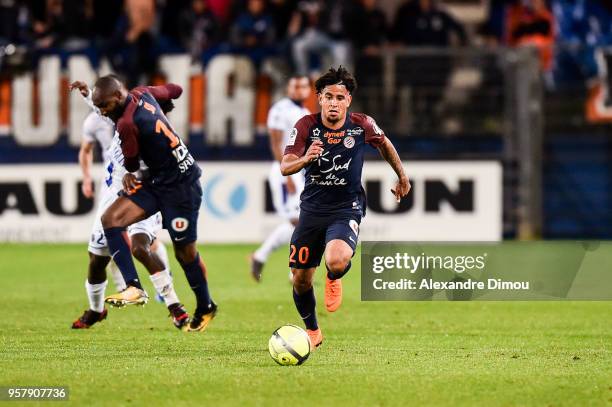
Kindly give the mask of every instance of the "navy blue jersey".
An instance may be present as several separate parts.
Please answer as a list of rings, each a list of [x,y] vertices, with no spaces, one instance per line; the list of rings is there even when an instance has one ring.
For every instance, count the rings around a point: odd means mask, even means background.
[[[138,159],[142,159],[148,168],[149,174],[148,182],[154,185],[169,186],[185,182],[190,182],[197,178],[201,175],[201,171],[186,146],[174,130],[160,107],[159,102],[178,98],[183,90],[177,85],[170,84],[156,87],[139,87],[132,90],[128,96],[124,113],[118,122],[117,127],[122,143],[122,148],[125,159],[125,165],[128,171],[135,171],[139,168]]]
[[[347,115],[344,125],[340,129],[334,130],[328,128],[323,125],[320,114],[314,114],[305,116],[297,122],[291,132],[288,144],[285,150],[285,154],[293,154],[299,157],[303,156],[311,144],[316,140],[322,141],[324,150],[319,158],[305,167],[306,186],[301,196],[301,208],[307,211],[319,213],[333,213],[349,210],[354,210],[364,214],[365,196],[361,183],[365,147],[367,143],[377,148],[384,140],[385,135],[372,118],[362,113],[352,113]]]

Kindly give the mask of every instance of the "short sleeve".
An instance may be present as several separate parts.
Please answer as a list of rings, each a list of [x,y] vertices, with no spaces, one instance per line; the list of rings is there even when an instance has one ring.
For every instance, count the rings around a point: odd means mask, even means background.
[[[293,154],[299,157],[303,156],[305,152],[305,149],[308,138],[308,133],[310,128],[311,120],[311,116],[304,116],[294,124],[296,125],[291,129],[288,141],[285,150],[284,154]]]
[[[274,105],[270,110],[268,114],[267,121],[267,126],[268,130],[284,130],[285,126],[283,122],[283,116],[281,110],[278,105]]]
[[[96,136],[96,117],[96,113],[93,112],[88,115],[83,123],[82,132],[82,136],[83,140],[89,143],[94,143],[97,141]]]
[[[385,139],[385,135],[382,129],[380,128],[372,117],[365,115],[364,127],[365,131],[365,142],[376,148],[382,144]]]

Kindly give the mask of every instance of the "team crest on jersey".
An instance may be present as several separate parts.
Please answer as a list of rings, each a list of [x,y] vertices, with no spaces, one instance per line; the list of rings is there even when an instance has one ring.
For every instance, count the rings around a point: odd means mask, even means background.
[[[186,230],[187,229],[189,225],[189,221],[187,219],[180,217],[176,217],[178,218],[174,218],[171,222],[172,229],[176,231],[177,232],[182,232]]]
[[[354,147],[355,143],[355,139],[351,136],[347,136],[343,141],[344,146],[349,149]]]
[[[293,127],[291,131],[289,137],[287,144],[289,146],[293,146],[295,143],[297,136],[298,132],[297,128]]]

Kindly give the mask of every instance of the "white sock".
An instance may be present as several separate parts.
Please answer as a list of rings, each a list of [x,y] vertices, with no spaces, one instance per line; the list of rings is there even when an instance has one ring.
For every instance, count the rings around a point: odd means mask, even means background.
[[[104,309],[104,303],[105,291],[107,284],[107,280],[102,283],[96,284],[91,284],[86,279],[85,285],[90,307],[90,309],[96,312],[101,313]]]
[[[109,271],[117,292],[121,292],[127,288],[127,286],[121,273],[117,265],[111,259],[111,261],[108,266],[108,271]]]
[[[160,241],[158,241],[156,247],[155,252],[162,262],[166,270],[170,270],[169,260],[167,250],[164,244]]]
[[[173,286],[173,282],[168,270],[161,271],[149,276],[156,290],[163,298],[166,305],[166,307],[180,302]]]
[[[254,259],[262,263],[266,262],[270,254],[276,249],[281,246],[289,243],[294,227],[288,220],[276,227],[266,239],[262,245],[257,249],[253,255]]]

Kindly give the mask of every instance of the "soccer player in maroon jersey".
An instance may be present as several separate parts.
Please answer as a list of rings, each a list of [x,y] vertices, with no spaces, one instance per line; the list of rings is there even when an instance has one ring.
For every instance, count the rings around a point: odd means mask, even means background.
[[[160,106],[178,98],[183,90],[177,85],[171,84],[155,87],[138,87],[128,92],[124,84],[111,75],[97,79],[92,98],[94,103],[101,113],[115,122],[120,139],[124,158],[124,167],[130,172],[139,171],[141,159],[148,168],[148,176],[142,180],[132,173],[126,174],[123,180],[125,195],[118,198],[102,215],[102,223],[112,257],[119,268],[128,287],[123,292],[107,297],[107,302],[123,305],[143,303],[147,300],[136,271],[125,232],[127,226],[146,218],[159,211],[162,215],[164,228],[168,230],[173,243],[176,258],[183,269],[197,300],[197,306],[190,323],[183,329],[187,331],[203,331],[215,316],[217,307],[210,297],[205,267],[196,248],[198,218],[202,192],[200,181],[201,171],[187,148],[171,126]]]
[[[365,214],[365,193],[360,183],[366,143],[375,147],[396,173],[398,180],[392,192],[398,201],[409,193],[410,185],[397,152],[393,145],[371,117],[361,113],[347,113],[352,100],[352,94],[356,88],[356,81],[346,69],[339,67],[328,71],[315,82],[321,112],[305,116],[296,123],[291,133],[281,164],[281,173],[286,176],[305,169],[306,186],[301,196],[301,211],[299,221],[291,239],[289,265],[293,274],[293,296],[296,307],[306,326],[313,350],[322,343],[323,337],[316,318],[316,304],[312,281],[315,270],[324,255],[327,272],[325,292],[325,305],[329,312],[337,311],[342,301],[342,291],[341,278],[349,271],[357,243],[361,219]]]
[[[82,145],[81,152],[89,150],[92,156],[93,140],[97,141],[104,150],[103,155],[105,162],[105,176],[101,191],[100,203],[96,213],[96,219],[88,247],[89,263],[86,289],[90,307],[72,325],[72,329],[88,329],[94,324],[107,318],[107,311],[104,306],[106,283],[106,268],[110,260],[110,256],[101,223],[101,215],[117,198],[122,188],[122,179],[126,172],[123,168],[123,156],[118,135],[115,136],[115,126],[108,120],[104,120],[96,110],[85,121],[84,128],[90,140]],[[175,327],[182,329],[189,321],[189,316],[180,302],[174,288],[169,269],[169,264],[164,245],[157,241],[157,233],[162,227],[162,215],[158,213],[152,217],[132,225],[128,229],[132,253],[147,269],[158,296],[162,298],[169,310]],[[71,90],[78,90],[85,99],[87,104],[91,105],[91,92],[86,82],[76,81],[69,86]],[[117,268],[119,282],[115,280],[116,288],[120,291],[126,288],[123,277]],[[161,107],[165,113],[173,108],[172,104],[166,103]],[[82,164],[85,171],[90,165],[90,160],[84,160]]]

